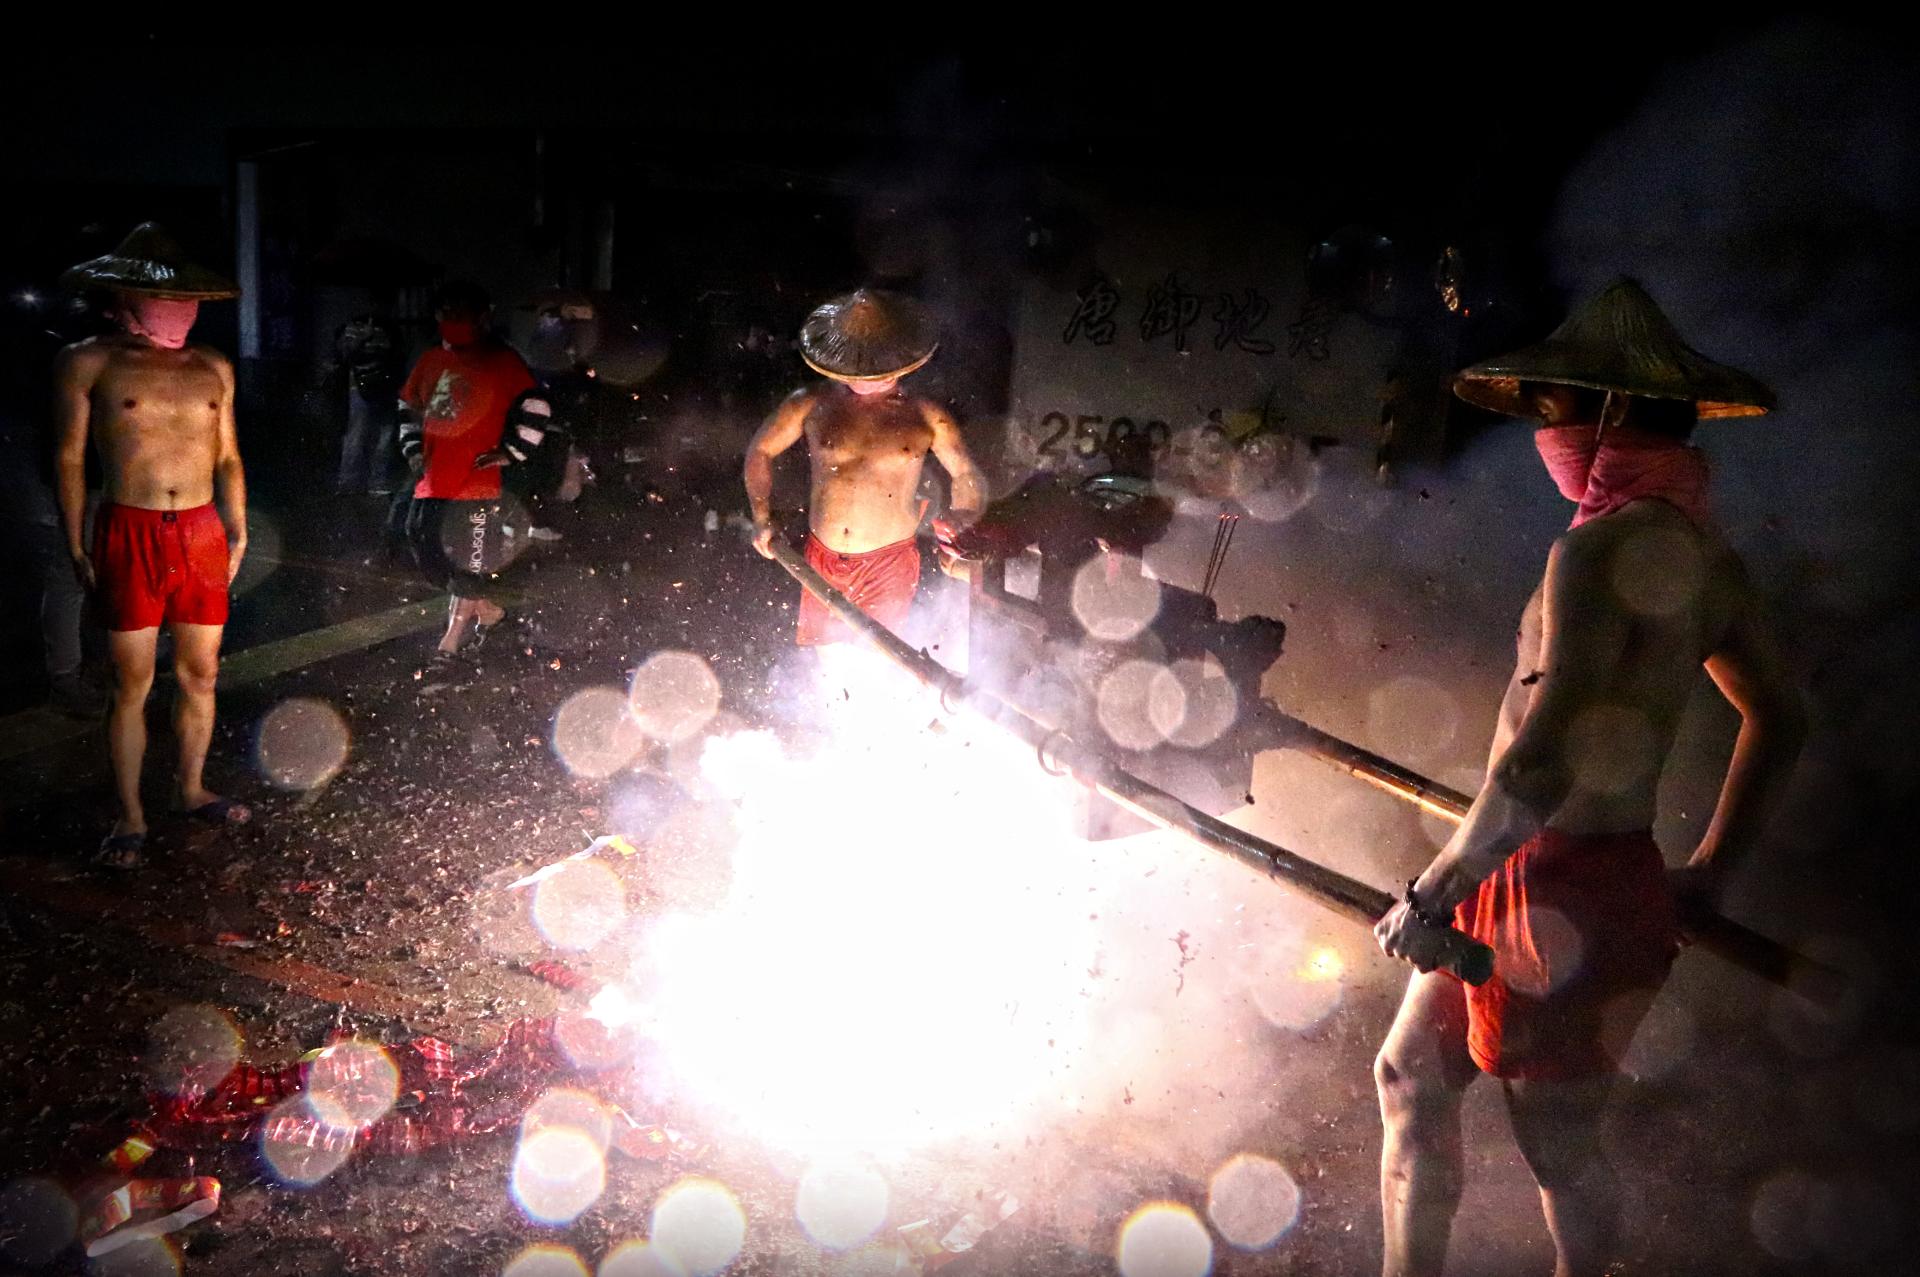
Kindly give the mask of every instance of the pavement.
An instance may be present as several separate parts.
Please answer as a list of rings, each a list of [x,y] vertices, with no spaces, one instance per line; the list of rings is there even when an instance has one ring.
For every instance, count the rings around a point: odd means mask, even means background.
[[[399,1049],[420,1034],[482,1050],[521,1018],[579,1015],[584,998],[527,970],[539,950],[505,885],[612,832],[627,835],[638,854],[607,859],[640,909],[659,899],[676,849],[656,842],[629,782],[671,761],[645,752],[607,779],[575,774],[554,747],[556,711],[584,689],[619,687],[647,655],[666,647],[699,653],[722,680],[724,721],[758,722],[793,621],[790,583],[705,513],[727,507],[731,474],[603,496],[560,544],[532,549],[513,573],[518,623],[489,638],[470,674],[450,679],[425,660],[445,604],[351,526],[319,526],[310,508],[262,506],[230,633],[209,783],[254,805],[254,823],[222,832],[157,821],[150,868],[106,877],[83,866],[107,816],[98,725],[29,708],[0,721],[0,1130],[0,1256],[31,1272],[413,1274],[554,1277],[599,1269],[604,1277],[656,1271],[609,1262],[617,1247],[647,1235],[664,1194],[691,1178],[726,1185],[747,1221],[737,1273],[913,1272],[897,1230],[924,1218],[942,1230],[1014,1183],[1027,1202],[944,1273],[1112,1273],[1120,1225],[1139,1203],[1170,1200],[1206,1217],[1210,1185],[1190,1152],[1221,1113],[1100,1111],[996,1160],[899,1165],[881,1240],[837,1252],[794,1222],[798,1164],[749,1140],[690,1130],[691,1154],[607,1160],[604,1192],[569,1224],[542,1226],[510,1192],[516,1141],[477,1138],[417,1156],[362,1156],[310,1187],[276,1173],[252,1143],[164,1156],[169,1172],[219,1175],[225,1195],[214,1217],[92,1269],[60,1237],[58,1202],[74,1202],[147,1104],[154,1025],[181,1007],[214,1008],[232,1024],[243,1058],[266,1067],[293,1061],[341,1028]],[[1633,1146],[1632,1219],[1652,1249],[1684,1262],[1643,1272],[1857,1272],[1913,1232],[1872,1189],[1920,1113],[1910,1104],[1833,1114],[1807,1095],[1807,1076],[1842,1098],[1913,1057],[1865,1037],[1783,1071],[1777,1007],[1752,986],[1717,1000],[1679,979],[1688,1044],[1630,1088],[1624,1140]],[[1284,1156],[1303,1193],[1299,1221],[1274,1244],[1243,1251],[1216,1239],[1209,1268],[1219,1274],[1353,1274],[1376,1266],[1378,1127],[1367,1064],[1393,1008],[1392,983],[1358,981],[1335,1016],[1249,1045],[1312,1083],[1273,1098],[1241,1143]],[[1551,1254],[1493,1087],[1476,1087],[1469,1108],[1468,1272],[1496,1277],[1550,1268]],[[1795,1188],[1808,1216],[1846,1207],[1856,1240],[1794,1223],[1771,1250],[1755,1221],[1784,1167],[1806,1166],[1832,1200]],[[613,1090],[639,1121],[680,1120],[641,1080],[554,1079]],[[152,704],[151,801],[164,811],[167,736],[163,688]],[[809,1043],[767,1043],[767,1068]],[[1169,1260],[1128,1270],[1126,1277],[1186,1271]]]

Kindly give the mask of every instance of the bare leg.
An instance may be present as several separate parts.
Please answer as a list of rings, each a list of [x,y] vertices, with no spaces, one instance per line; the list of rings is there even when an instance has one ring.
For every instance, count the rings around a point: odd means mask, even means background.
[[[1463,985],[1444,973],[1415,974],[1374,1068],[1384,1127],[1381,1186],[1385,1246],[1382,1271],[1388,1277],[1437,1277],[1444,1268],[1453,1217],[1463,1188],[1464,1164],[1460,1125],[1461,1097],[1478,1072],[1466,1050],[1466,1005]]]
[[[134,631],[111,631],[108,635],[108,650],[114,673],[114,690],[108,721],[109,754],[120,812],[112,833],[144,833],[147,827],[140,795],[140,778],[147,740],[145,708],[154,677],[158,634],[157,627]]]
[[[449,653],[457,651],[464,639],[468,628],[476,623],[483,626],[492,625],[504,617],[505,610],[488,600],[477,598],[463,598],[457,595],[452,598],[447,629],[437,646],[438,652]]]
[[[219,664],[219,651],[223,626],[175,624],[170,628],[174,639],[174,668],[178,684],[174,719],[179,751],[178,787],[182,806],[191,810],[219,798],[204,788],[203,769],[215,718],[215,688]]]
[[[469,627],[475,619],[477,601],[454,596],[451,601],[447,628],[437,646],[439,652],[452,653],[458,650]]]
[[[1557,1254],[1555,1277],[1602,1277],[1618,1255],[1620,1206],[1618,1179],[1599,1146],[1600,1124],[1616,1078],[1610,1076],[1562,1082],[1509,1081],[1504,1086],[1517,1142],[1540,1187],[1541,1198]]]

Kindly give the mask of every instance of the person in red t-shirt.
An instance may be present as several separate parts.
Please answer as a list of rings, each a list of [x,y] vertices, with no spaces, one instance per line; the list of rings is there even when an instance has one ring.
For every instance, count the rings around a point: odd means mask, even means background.
[[[460,281],[443,286],[435,300],[440,346],[421,355],[401,389],[401,448],[416,479],[406,533],[420,569],[432,583],[454,595],[447,627],[436,653],[449,656],[457,651],[471,626],[484,630],[504,617],[504,609],[490,597],[492,585],[511,558],[514,544],[503,526],[501,468],[508,460],[501,443],[510,419],[537,385],[521,355],[493,336],[489,328],[491,302],[478,286]]]

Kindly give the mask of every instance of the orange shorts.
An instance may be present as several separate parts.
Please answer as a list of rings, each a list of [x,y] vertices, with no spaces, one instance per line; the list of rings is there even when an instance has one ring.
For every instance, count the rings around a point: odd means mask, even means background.
[[[1613,1072],[1677,954],[1679,925],[1661,854],[1649,832],[1579,835],[1548,828],[1525,844],[1456,911],[1456,926],[1495,950],[1494,975],[1484,986],[1467,988],[1469,1052],[1480,1069],[1499,1078],[1568,1080]]]
[[[213,503],[186,510],[160,510],[103,503],[96,516],[92,560],[108,630],[126,632],[155,628],[164,623],[224,625],[228,618],[228,544],[223,523]]]
[[[864,612],[897,633],[908,618],[920,578],[921,560],[916,539],[910,538],[871,551],[843,554],[831,549],[810,533],[805,547],[806,562]],[[802,591],[796,641],[802,647],[854,640],[855,634],[810,592]]]

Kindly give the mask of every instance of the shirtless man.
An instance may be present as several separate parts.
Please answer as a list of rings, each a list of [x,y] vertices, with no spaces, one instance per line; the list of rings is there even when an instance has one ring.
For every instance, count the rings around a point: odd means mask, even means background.
[[[805,436],[811,468],[807,562],[860,608],[897,632],[908,618],[922,565],[916,535],[923,511],[915,496],[929,451],[947,472],[951,483],[950,518],[957,526],[969,523],[984,507],[985,485],[950,414],[932,402],[901,393],[900,380],[926,363],[938,344],[931,318],[910,298],[864,288],[817,308],[801,328],[802,357],[830,383],[793,392],[770,416],[747,447],[744,477],[754,520],[756,549],[769,558],[775,530],[770,510],[774,460]],[[802,593],[796,643],[811,646],[851,640],[849,630],[810,594]],[[952,576],[965,569],[943,556],[940,567]]]
[[[1557,1255],[1556,1277],[1597,1277],[1619,1258],[1617,1183],[1596,1139],[1620,1057],[1667,972],[1688,903],[1709,903],[1728,870],[1754,845],[1795,761],[1804,731],[1800,704],[1741,563],[1706,516],[1706,462],[1685,440],[1697,417],[1752,415],[1773,405],[1766,387],[1687,348],[1639,285],[1622,279],[1540,345],[1466,370],[1455,383],[1463,398],[1508,414],[1541,419],[1535,442],[1561,493],[1580,504],[1571,529],[1558,539],[1520,627],[1518,663],[1503,703],[1485,783],[1461,827],[1375,930],[1382,949],[1419,967],[1375,1065],[1383,1122],[1384,1272],[1393,1277],[1441,1273],[1462,1183],[1460,1096],[1479,1071],[1501,1078],[1518,1145],[1536,1179]],[[1701,666],[1744,719],[1713,818],[1685,868],[1668,871],[1652,838],[1657,782]],[[1432,923],[1451,921],[1496,949],[1495,978],[1477,990],[1434,968]]]
[[[251,812],[206,789],[201,775],[213,727],[220,641],[228,613],[228,590],[246,550],[245,485],[234,423],[234,371],[218,351],[186,343],[200,300],[237,296],[233,285],[187,259],[151,222],[135,230],[113,253],[72,268],[70,284],[109,289],[119,334],[78,342],[62,351],[56,370],[58,496],[69,552],[82,582],[96,594],[105,616],[115,685],[108,726],[111,764],[121,811],[98,854],[100,864],[125,870],[140,865],[148,829],[139,785],[146,743],[145,705],[154,678],[159,626],[166,623],[173,638],[178,751],[177,800],[190,819],[214,825],[245,822]],[[100,457],[105,486],[90,548],[84,543],[85,465],[89,439]]]

